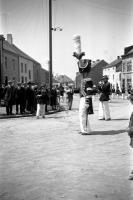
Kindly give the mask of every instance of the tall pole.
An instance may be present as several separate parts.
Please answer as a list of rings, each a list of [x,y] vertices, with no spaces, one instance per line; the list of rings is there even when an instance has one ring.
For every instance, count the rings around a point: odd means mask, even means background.
[[[49,82],[50,92],[52,88],[52,0],[49,0]]]
[[[3,42],[5,39],[3,35],[0,35],[0,86],[2,83],[3,79],[2,75],[3,67]]]

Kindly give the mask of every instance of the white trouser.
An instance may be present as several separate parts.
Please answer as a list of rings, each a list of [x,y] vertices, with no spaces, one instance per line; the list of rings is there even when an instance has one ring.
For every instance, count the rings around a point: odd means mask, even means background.
[[[39,117],[41,115],[43,118],[45,115],[45,104],[37,104],[37,109],[36,116]]]
[[[89,125],[88,115],[86,111],[88,107],[88,106],[85,102],[85,97],[81,97],[80,100],[79,110],[79,114],[80,128],[81,132],[89,132],[87,133],[91,132],[90,123]]]
[[[112,92],[111,98],[114,99],[115,94],[113,93]]]
[[[125,99],[125,95],[126,94],[122,93],[122,99]]]
[[[109,105],[108,101],[99,101],[99,119],[105,119],[106,120],[110,118],[110,114]]]
[[[130,108],[132,114],[133,111],[133,104],[130,103]]]

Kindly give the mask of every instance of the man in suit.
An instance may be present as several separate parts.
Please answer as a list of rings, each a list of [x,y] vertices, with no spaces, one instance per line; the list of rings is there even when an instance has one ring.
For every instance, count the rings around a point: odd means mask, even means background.
[[[102,80],[98,86],[99,94],[100,92],[99,105],[99,120],[111,120],[109,106],[109,100],[110,100],[109,96],[111,92],[111,86],[109,82],[108,83],[108,78],[105,74],[105,76],[103,76]]]
[[[12,81],[10,81],[12,80],[8,81],[8,84],[5,88],[4,92],[5,96],[4,94],[5,99],[4,97],[5,100],[6,110],[7,115],[12,115],[12,108],[14,99],[13,98],[13,92]]]

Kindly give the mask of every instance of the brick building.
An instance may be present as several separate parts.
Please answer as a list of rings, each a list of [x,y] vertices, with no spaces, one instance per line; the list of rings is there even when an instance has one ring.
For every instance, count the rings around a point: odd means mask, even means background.
[[[19,81],[22,82],[27,82],[29,81],[39,84],[43,81],[44,82],[48,82],[48,76],[49,72],[41,67],[41,64],[32,58],[21,50],[15,45],[14,46],[12,36],[11,34],[7,34],[7,40],[5,40],[4,39],[3,44],[0,49],[1,49],[1,62],[0,60],[1,66],[0,64],[1,72],[1,83],[7,83],[8,80],[13,80],[17,82]]]
[[[94,84],[97,85],[98,85],[99,81],[102,79],[103,73],[103,69],[108,63],[106,61],[102,60],[95,60],[97,61],[93,61],[91,65],[91,70],[87,75],[86,73],[86,77],[92,78]],[[76,78],[75,83],[77,89],[79,89],[81,84],[82,77],[82,73],[81,75],[78,71],[76,74]]]

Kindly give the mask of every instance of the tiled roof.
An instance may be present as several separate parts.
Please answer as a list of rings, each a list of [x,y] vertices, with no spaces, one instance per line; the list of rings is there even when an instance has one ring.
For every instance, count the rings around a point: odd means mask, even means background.
[[[117,66],[122,63],[122,58],[118,58],[120,59],[117,59],[112,62],[103,68],[110,68],[116,66]]]
[[[3,43],[3,47],[4,49],[13,53],[16,54],[16,52],[9,43],[5,40]]]
[[[21,50],[15,45],[14,44],[10,44],[9,42],[5,40],[3,44],[3,48],[6,50],[11,52],[24,58],[35,62],[39,64],[38,62],[28,55]]]
[[[133,53],[133,49],[131,49],[126,55],[132,54]]]
[[[35,62],[38,63],[38,62],[28,55],[18,48],[16,45],[13,44],[11,45],[13,49],[17,52],[18,55],[22,57]]]
[[[104,65],[109,63],[105,62],[107,61],[102,60],[99,60],[95,61],[93,64],[92,62],[91,68],[93,68],[102,63],[104,63]]]

